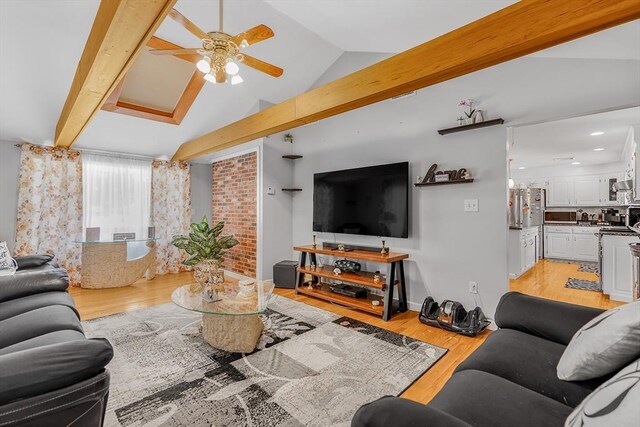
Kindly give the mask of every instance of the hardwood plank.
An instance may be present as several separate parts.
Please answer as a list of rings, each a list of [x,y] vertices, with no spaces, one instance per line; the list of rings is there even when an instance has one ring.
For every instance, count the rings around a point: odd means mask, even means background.
[[[172,160],[188,160],[275,133],[319,120],[476,71],[636,19],[640,18],[640,2],[636,0],[523,0],[451,32],[368,67],[269,108],[181,145]]]
[[[55,138],[55,145],[61,147],[70,147],[120,82],[131,65],[173,6],[176,0],[102,0],[100,5],[89,36],[80,60],[67,98],[56,127]]]

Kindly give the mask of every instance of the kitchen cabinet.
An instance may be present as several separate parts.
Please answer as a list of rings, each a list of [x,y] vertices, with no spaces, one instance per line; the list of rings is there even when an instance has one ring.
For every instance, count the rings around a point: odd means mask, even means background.
[[[610,235],[605,234],[602,238],[602,249],[603,253],[602,268],[602,277],[603,293],[609,295],[612,300],[628,302],[632,300],[632,288],[633,284],[632,269],[633,268],[632,257],[629,244],[639,242],[638,236],[632,236]]]
[[[545,226],[545,257],[570,260],[583,261],[597,261],[599,257],[598,239],[597,234],[600,228],[596,227]]]
[[[548,258],[571,259],[572,255],[572,235],[569,231],[564,233],[547,233],[545,236],[545,256]]]
[[[517,278],[526,272],[534,266],[538,259],[538,239],[539,227],[533,227],[521,230],[509,230],[508,254],[509,276],[512,278]]]
[[[556,177],[549,180],[549,185],[548,206],[552,207],[573,206],[574,192],[573,177]]]
[[[579,206],[594,206],[600,204],[601,200],[600,191],[600,177],[595,175],[593,176],[576,176],[573,180],[573,192],[574,196],[572,201],[572,205]]]
[[[620,205],[622,201],[618,193],[612,190],[612,186],[617,182],[624,180],[624,173],[619,173],[617,174],[611,174],[601,175],[599,181],[599,205]]]

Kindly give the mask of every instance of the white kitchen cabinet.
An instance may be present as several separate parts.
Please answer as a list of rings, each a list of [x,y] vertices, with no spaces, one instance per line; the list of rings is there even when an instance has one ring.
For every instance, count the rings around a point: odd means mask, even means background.
[[[549,179],[549,187],[548,206],[553,207],[571,206],[574,205],[574,192],[573,177],[557,177]]]
[[[612,300],[628,302],[632,300],[632,285],[633,281],[632,272],[633,265],[631,252],[629,246],[632,243],[638,243],[639,239],[638,236],[605,235],[602,238],[603,253],[602,274],[603,293],[609,295]]]
[[[598,261],[598,237],[593,234],[573,234],[572,253],[571,259],[585,261]]]
[[[545,233],[545,256],[548,258],[571,259],[572,255],[572,236],[571,232],[565,232],[561,233]]]
[[[622,201],[618,193],[612,190],[612,186],[617,182],[624,180],[624,173],[618,173],[616,174],[609,174],[601,175],[599,181],[599,199],[600,205],[620,205]]]
[[[579,206],[595,206],[600,204],[600,177],[596,175],[590,176],[577,176],[573,178],[573,190],[574,196],[572,201],[572,205]]]
[[[510,278],[517,278],[526,272],[535,265],[538,259],[537,246],[537,240],[539,229],[537,227],[520,230],[509,230],[508,256],[509,274]]]

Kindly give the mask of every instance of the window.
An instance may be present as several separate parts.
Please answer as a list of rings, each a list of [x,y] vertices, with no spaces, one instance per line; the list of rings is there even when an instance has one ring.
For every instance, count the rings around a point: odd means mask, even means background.
[[[146,237],[150,219],[151,191],[151,161],[87,154],[83,154],[83,194],[84,228],[91,227],[100,227],[101,239],[106,240],[111,239],[115,232],[135,233],[137,238]]]

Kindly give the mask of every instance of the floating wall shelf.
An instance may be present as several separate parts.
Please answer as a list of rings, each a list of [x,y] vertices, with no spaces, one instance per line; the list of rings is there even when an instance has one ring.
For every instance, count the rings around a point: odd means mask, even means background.
[[[438,130],[439,135],[443,135],[475,129],[492,126],[498,125],[502,125],[505,121],[501,118],[489,120],[478,123],[466,125],[458,126],[450,128]]]
[[[303,190],[300,188],[283,188],[282,191],[287,192],[300,192]]]
[[[417,187],[420,186],[429,186],[440,185],[453,184],[457,184],[470,183],[474,181],[474,179],[466,179],[462,180],[453,180],[447,181],[433,182],[421,183],[417,183],[413,184]]]
[[[282,158],[285,159],[294,160],[299,159],[304,157],[301,155],[295,155],[291,154],[289,155],[283,155]]]

